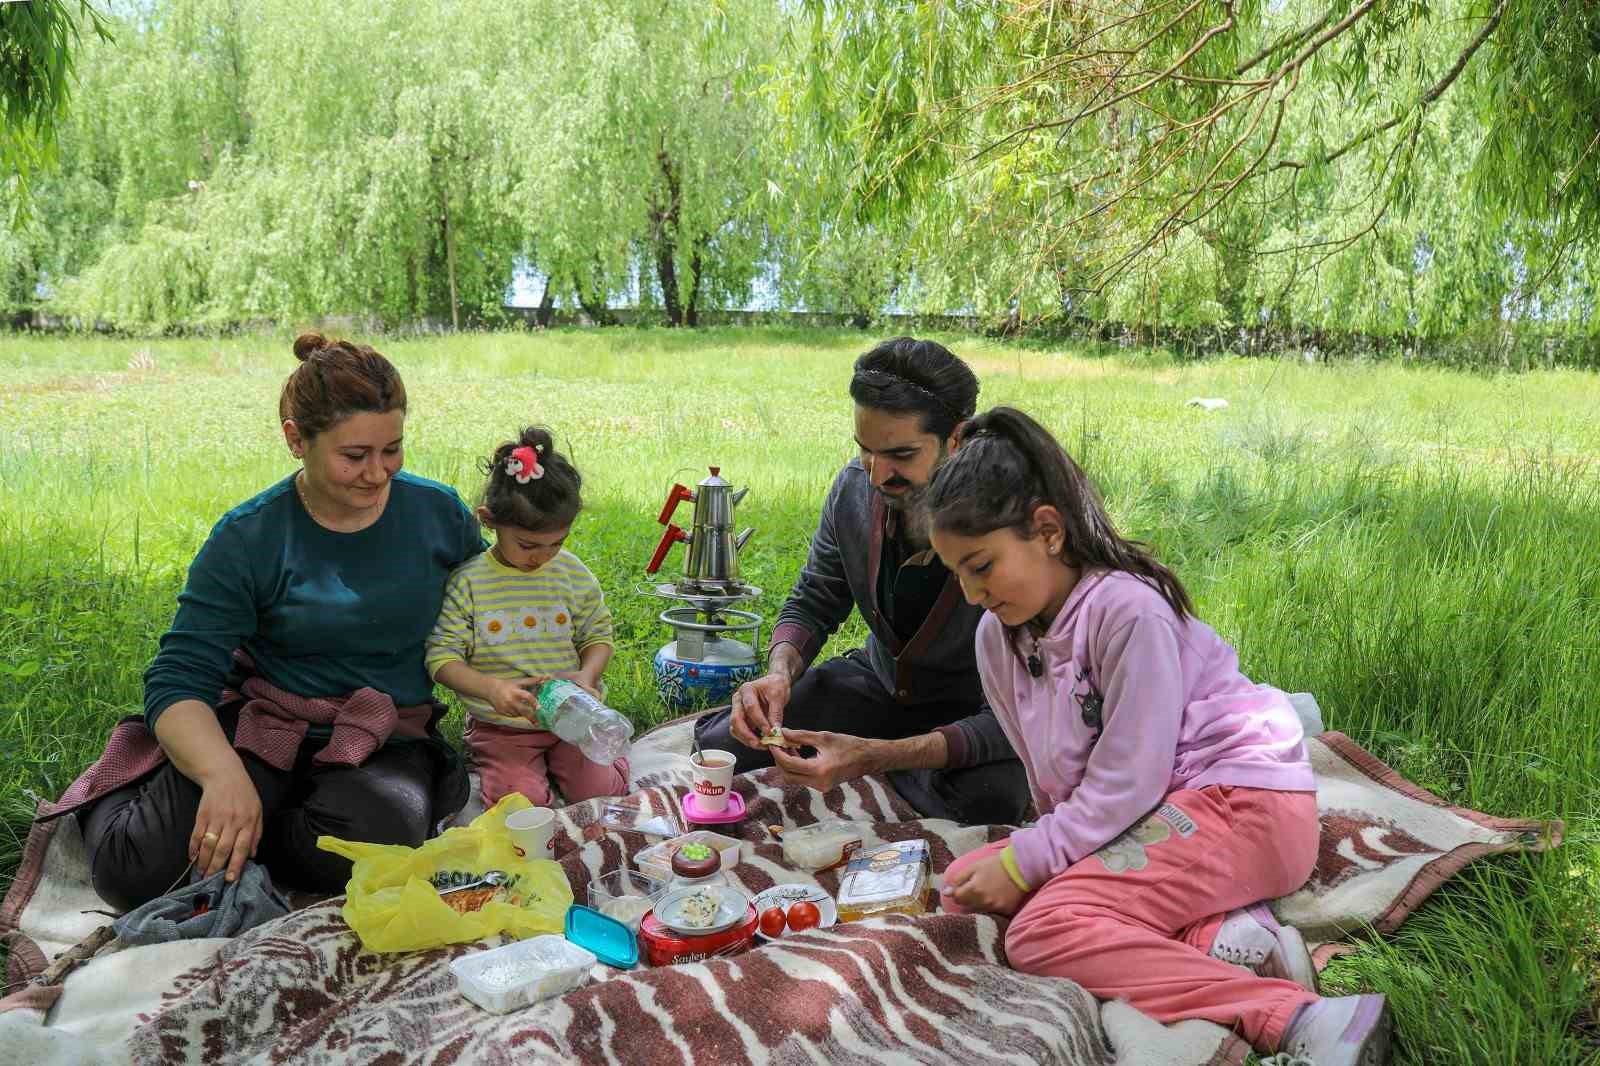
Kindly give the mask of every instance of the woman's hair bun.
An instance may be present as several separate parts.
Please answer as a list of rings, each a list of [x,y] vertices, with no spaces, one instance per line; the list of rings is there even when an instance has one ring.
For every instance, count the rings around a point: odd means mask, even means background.
[[[309,331],[299,335],[296,339],[293,347],[294,353],[299,360],[303,362],[316,352],[327,347],[329,343],[321,333]]]

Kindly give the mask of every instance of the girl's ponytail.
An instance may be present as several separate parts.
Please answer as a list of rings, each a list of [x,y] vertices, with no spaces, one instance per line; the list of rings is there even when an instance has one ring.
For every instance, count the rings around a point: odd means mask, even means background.
[[[957,428],[958,448],[938,469],[921,503],[932,526],[971,538],[1009,527],[1025,538],[1034,536],[1033,515],[1040,506],[1052,506],[1061,514],[1064,527],[1063,562],[1077,567],[1116,570],[1136,574],[1156,588],[1180,618],[1193,614],[1192,602],[1178,578],[1141,543],[1122,537],[1115,529],[1091,480],[1043,426],[1018,409],[1001,406],[972,418]]]
[[[551,432],[543,426],[529,426],[522,430],[518,439],[502,442],[490,457],[480,464],[487,478],[480,503],[489,513],[492,524],[516,526],[534,533],[566,528],[571,525],[582,508],[580,474],[567,458],[556,450]]]

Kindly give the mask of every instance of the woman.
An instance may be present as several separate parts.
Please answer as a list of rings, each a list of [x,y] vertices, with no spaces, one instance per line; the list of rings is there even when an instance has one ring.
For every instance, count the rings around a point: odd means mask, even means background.
[[[293,345],[300,364],[284,385],[279,403],[284,439],[302,469],[222,516],[192,564],[175,618],[145,676],[145,715],[120,724],[103,758],[70,789],[54,813],[78,810],[95,889],[109,903],[129,909],[170,890],[192,869],[201,877],[223,870],[235,881],[247,858],[257,857],[280,885],[326,893],[343,892],[351,862],[315,847],[322,833],[359,841],[417,845],[466,798],[466,781],[458,759],[434,727],[444,708],[434,700],[422,653],[451,569],[483,549],[478,523],[451,488],[401,472],[406,395],[400,376],[374,349],[307,333]]]

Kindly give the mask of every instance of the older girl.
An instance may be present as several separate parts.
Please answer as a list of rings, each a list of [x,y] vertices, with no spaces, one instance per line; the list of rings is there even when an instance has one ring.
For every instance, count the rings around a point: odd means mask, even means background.
[[[989,702],[1024,763],[1040,817],[1036,824],[958,859],[945,873],[951,907],[1014,915],[1006,935],[1007,957],[1021,972],[1070,978],[1101,999],[1124,999],[1162,1022],[1201,1017],[1237,1029],[1261,1052],[1290,1051],[1323,1066],[1372,1066],[1386,1059],[1389,1025],[1383,996],[1317,997],[1303,943],[1256,902],[1298,890],[1312,872],[1320,836],[1313,779],[1298,717],[1282,692],[1243,677],[1234,650],[1198,618],[1178,578],[1140,546],[1116,533],[1091,483],[1048,432],[1023,413],[1002,406],[963,425],[957,450],[932,480],[925,502],[933,547],[958,577],[967,600],[986,609],[976,634],[977,662]],[[1229,963],[1258,961],[1260,974]]]

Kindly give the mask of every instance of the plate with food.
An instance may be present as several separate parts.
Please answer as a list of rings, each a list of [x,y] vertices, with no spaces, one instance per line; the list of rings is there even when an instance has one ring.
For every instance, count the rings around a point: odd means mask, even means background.
[[[752,901],[758,915],[758,935],[767,940],[779,939],[788,933],[833,926],[837,920],[837,908],[832,897],[817,886],[798,883],[776,885],[758,894]]]
[[[660,923],[677,932],[693,936],[715,933],[729,928],[746,918],[750,901],[743,892],[729,885],[685,886],[670,890],[658,899],[654,908],[654,916]]]

